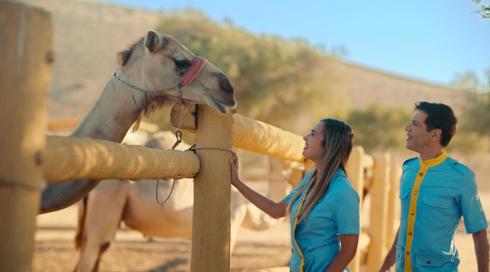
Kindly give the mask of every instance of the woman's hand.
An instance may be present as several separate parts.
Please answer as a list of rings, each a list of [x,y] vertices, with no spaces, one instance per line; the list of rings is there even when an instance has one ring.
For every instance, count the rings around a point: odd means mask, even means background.
[[[230,161],[231,175],[231,184],[235,186],[236,186],[236,184],[241,182],[238,175],[238,158],[235,152],[233,152],[232,155],[232,157]]]
[[[238,158],[234,151],[230,160],[231,178],[231,183],[243,196],[257,207],[269,215],[274,218],[278,218],[283,217],[287,215],[287,204],[283,201],[277,203],[263,196],[252,189],[240,180],[238,173]]]

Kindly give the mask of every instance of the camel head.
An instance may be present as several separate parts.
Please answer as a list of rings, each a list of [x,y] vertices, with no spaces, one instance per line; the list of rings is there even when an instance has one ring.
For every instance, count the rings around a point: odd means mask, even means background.
[[[150,30],[145,36],[137,42],[129,49],[118,54],[118,60],[121,78],[125,81],[145,92],[150,93],[150,97],[158,102],[159,98],[175,100],[181,99],[199,104],[207,104],[223,113],[236,107],[234,91],[230,81],[224,73],[212,64],[201,58],[197,57],[171,35],[160,35]],[[189,81],[189,73],[196,76],[191,76]]]

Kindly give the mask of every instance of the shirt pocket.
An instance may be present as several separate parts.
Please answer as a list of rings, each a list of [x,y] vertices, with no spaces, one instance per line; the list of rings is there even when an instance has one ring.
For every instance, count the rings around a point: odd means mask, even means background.
[[[451,255],[439,254],[430,254],[416,253],[414,257],[415,257],[415,263],[423,267],[441,267],[447,264],[456,265],[458,264],[454,261],[452,256]]]
[[[455,207],[455,203],[453,198],[449,196],[439,195],[424,195],[422,199],[424,204],[431,207],[435,208],[444,209],[451,209]]]
[[[417,208],[417,216],[420,216],[420,219],[430,223],[431,228],[436,229],[447,229],[451,225],[457,222],[453,222],[458,219],[458,212],[459,210],[456,203],[456,200],[452,197],[448,195],[434,195],[429,194],[425,195],[421,195],[422,199],[421,203],[420,208]]]

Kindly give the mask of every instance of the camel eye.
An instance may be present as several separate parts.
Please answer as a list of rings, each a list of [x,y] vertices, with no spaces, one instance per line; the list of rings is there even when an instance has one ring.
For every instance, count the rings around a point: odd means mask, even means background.
[[[178,70],[186,70],[191,66],[192,62],[188,60],[184,59],[180,60],[181,59],[175,59],[174,57],[173,61],[175,65]]]

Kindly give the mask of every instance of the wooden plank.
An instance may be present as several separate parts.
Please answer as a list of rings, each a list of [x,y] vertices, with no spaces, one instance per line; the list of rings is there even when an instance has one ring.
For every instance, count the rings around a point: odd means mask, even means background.
[[[351,181],[353,188],[355,189],[359,196],[360,203],[359,208],[359,214],[362,214],[363,193],[364,185],[364,174],[363,159],[365,156],[363,148],[359,146],[354,146],[346,166],[347,175]],[[358,246],[357,252],[353,259],[349,264],[349,270],[352,272],[359,272],[361,263],[361,253],[363,249],[362,247]],[[359,219],[362,220],[362,218]]]
[[[197,154],[201,162],[201,168],[194,182],[194,195],[192,241],[191,272],[230,271],[230,202],[231,184],[230,165],[231,153],[225,150],[231,150],[232,124],[232,113],[222,114],[205,105],[200,105],[198,129],[196,139]]]
[[[293,133],[254,119],[237,114],[233,114],[233,127],[232,144],[234,147],[270,156],[292,161],[305,162],[302,153],[304,146],[304,141],[302,137]],[[188,105],[184,108],[179,104],[172,109],[171,117],[171,121],[174,127],[184,129],[195,133],[195,121],[196,111],[194,105]],[[201,118],[201,114],[198,110],[197,119]]]
[[[53,61],[52,48],[53,34],[50,14],[38,8],[15,2],[9,2],[1,1],[0,6],[0,43],[2,47],[0,51],[0,109],[2,113],[0,151],[0,215],[2,219],[0,226],[0,271],[30,271],[32,267],[36,215],[39,208],[39,195],[43,183],[42,161],[43,163],[44,131],[47,121],[47,105],[49,84],[51,79],[51,65]]]
[[[368,233],[371,239],[368,252],[367,261],[367,271],[377,271],[382,264],[387,252],[386,244],[387,230],[388,195],[390,180],[390,156],[386,153],[379,153],[374,156],[373,183],[370,188],[371,202],[369,219],[370,218]]]
[[[45,155],[44,174],[48,183],[54,183],[66,180],[89,179],[154,179],[187,178],[193,177],[199,171],[200,163],[198,157],[191,151],[165,150],[136,146],[124,145],[114,142],[84,138],[53,136],[48,136]]]

